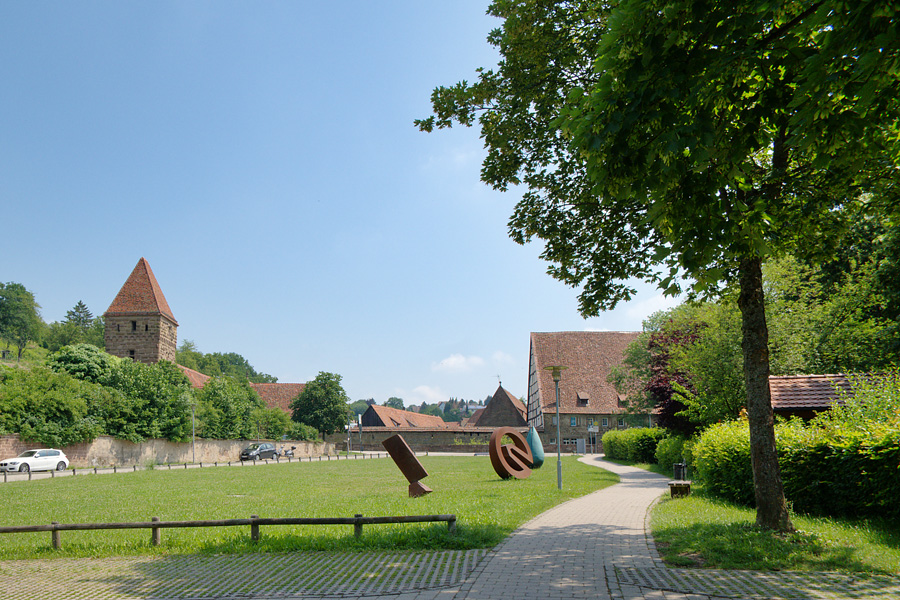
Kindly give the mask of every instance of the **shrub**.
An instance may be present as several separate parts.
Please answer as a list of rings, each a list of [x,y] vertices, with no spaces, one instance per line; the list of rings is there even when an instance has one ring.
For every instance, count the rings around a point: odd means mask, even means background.
[[[655,454],[658,442],[666,435],[666,430],[658,428],[630,428],[623,430],[611,430],[604,434],[601,440],[604,452],[607,457],[612,459],[643,463],[655,463]]]
[[[780,468],[786,496],[797,512],[835,516],[878,515],[893,518],[900,518],[900,429],[900,378],[895,372],[882,376],[853,381],[854,395],[843,399],[844,404],[806,424],[798,420],[778,424],[775,429]],[[693,447],[695,470],[709,492],[735,502],[751,505],[754,500],[749,445],[749,430],[746,420],[715,425],[705,431]]]
[[[48,358],[48,366],[55,372],[65,372],[78,379],[95,383],[105,384],[120,359],[109,354],[93,345],[81,343],[62,347]]]
[[[90,441],[102,433],[102,425],[89,414],[88,405],[99,400],[109,394],[103,387],[76,379],[64,373],[55,373],[44,367],[36,367],[29,370],[0,368],[0,429],[19,434],[22,439],[50,447],[59,447],[79,442]]]
[[[749,505],[754,502],[753,478],[750,461],[750,446],[749,427],[747,421],[739,420],[714,425],[704,431],[693,447],[693,461],[695,472],[708,491],[715,495],[737,503]]]
[[[655,459],[657,464],[666,469],[672,469],[675,463],[688,462],[684,454],[684,450],[686,439],[681,436],[669,436],[660,440],[657,446],[655,454]]]

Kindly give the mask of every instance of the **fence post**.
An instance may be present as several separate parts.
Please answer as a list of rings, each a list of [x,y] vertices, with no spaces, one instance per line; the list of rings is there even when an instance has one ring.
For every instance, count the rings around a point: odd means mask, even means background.
[[[118,473],[117,472],[117,466],[115,465],[114,464],[113,469],[114,474]]]
[[[161,533],[159,527],[151,527],[151,546],[159,546],[161,541]],[[159,517],[151,517],[151,522],[159,522]]]
[[[51,470],[50,473],[51,471],[51,478],[54,478],[55,476],[55,470]]]
[[[60,531],[54,528],[51,532],[51,543],[53,549],[60,549],[61,545],[61,538]],[[51,522],[51,525],[58,525],[58,522]]]
[[[133,465],[133,472],[136,472],[137,470],[137,465],[135,465],[137,464]]]
[[[259,542],[260,538],[259,525],[255,522],[251,522],[251,542]],[[252,520],[258,518],[258,515],[253,514],[251,517]]]
[[[448,530],[451,535],[456,533],[456,528],[457,524],[455,515],[452,518],[448,520]]]
[[[361,514],[355,514],[355,517],[357,520],[354,525],[354,536],[357,538],[361,537],[363,524],[358,520],[361,519],[363,515]]]
[[[28,474],[28,480],[31,481],[32,479],[32,473],[29,469]]]
[[[96,476],[97,472],[97,468],[95,465],[94,469],[94,473]]]

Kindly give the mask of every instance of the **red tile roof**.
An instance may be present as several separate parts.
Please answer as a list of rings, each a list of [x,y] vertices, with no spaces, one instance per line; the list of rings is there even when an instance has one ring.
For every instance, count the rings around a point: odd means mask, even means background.
[[[371,405],[362,416],[363,427],[379,426],[399,428],[434,428],[447,429],[451,424],[444,422],[439,416],[421,414],[379,405]]]
[[[278,408],[290,415],[292,411],[290,407],[290,402],[301,393],[306,384],[300,383],[250,383],[251,387],[256,391],[260,398],[268,408]],[[181,365],[177,365],[188,378],[193,388],[198,389],[203,387],[212,377]]]
[[[290,407],[291,401],[299,395],[304,389],[306,384],[300,383],[250,383],[251,387],[256,391],[268,408],[279,408],[288,414],[292,414]]]
[[[185,367],[181,365],[177,365],[188,378],[193,389],[201,389],[211,377],[192,369]]]
[[[131,274],[122,287],[105,314],[110,315],[149,314],[161,314],[177,325],[177,323],[148,262],[142,257],[138,262]]]
[[[590,414],[615,414],[625,411],[620,406],[619,395],[612,383],[606,381],[612,368],[622,362],[626,348],[639,337],[640,332],[580,332],[531,333],[531,372],[536,374],[543,413],[557,410],[555,386],[549,366],[564,366],[560,380],[560,412],[567,414],[579,413]]]
[[[839,389],[844,393],[851,392],[850,382],[847,376],[842,374],[826,374],[824,375],[770,376],[769,385],[773,410],[777,411],[822,410],[829,408],[835,400],[839,398]]]

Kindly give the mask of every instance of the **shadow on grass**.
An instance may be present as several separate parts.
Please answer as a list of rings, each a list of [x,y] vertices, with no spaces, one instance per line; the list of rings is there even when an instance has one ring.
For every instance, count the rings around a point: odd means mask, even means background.
[[[801,532],[781,534],[749,524],[734,523],[730,524],[696,524],[686,527],[662,530],[657,535],[657,545],[663,559],[672,566],[741,569],[844,571],[870,571],[871,567],[857,557],[855,548],[848,546],[837,546],[823,541],[817,535]]]
[[[277,528],[272,527],[270,533],[263,532],[259,542],[253,543],[248,534],[200,544],[196,551],[201,554],[311,552],[329,551],[334,552],[403,551],[427,551],[485,549],[492,548],[512,532],[497,525],[458,525],[456,533],[449,533],[445,524],[413,525],[400,529],[374,525],[366,526],[361,537],[357,538],[353,535],[336,536],[332,534],[300,533],[278,534]]]

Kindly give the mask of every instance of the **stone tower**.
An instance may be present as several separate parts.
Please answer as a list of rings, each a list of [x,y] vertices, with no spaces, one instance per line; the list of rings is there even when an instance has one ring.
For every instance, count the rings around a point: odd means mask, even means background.
[[[105,343],[107,352],[116,356],[128,358],[148,364],[163,360],[176,362],[177,330],[178,324],[147,261],[141,258],[105,314]]]

